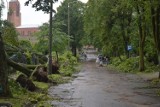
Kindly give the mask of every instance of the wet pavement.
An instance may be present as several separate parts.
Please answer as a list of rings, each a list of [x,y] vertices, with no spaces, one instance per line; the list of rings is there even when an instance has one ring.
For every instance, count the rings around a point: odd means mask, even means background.
[[[53,104],[53,107],[160,107],[160,97],[158,97],[153,89],[147,88],[148,84],[145,80],[140,77],[136,75],[132,74],[119,73],[111,70],[108,70],[107,67],[100,67],[93,62],[89,61],[91,57],[91,59],[96,56],[93,56],[88,58],[88,61],[84,62],[83,63],[81,71],[77,74],[74,75],[75,79],[74,79],[68,83],[59,85],[57,86],[52,86],[49,90],[49,94],[55,98],[55,100],[50,102],[52,106]]]

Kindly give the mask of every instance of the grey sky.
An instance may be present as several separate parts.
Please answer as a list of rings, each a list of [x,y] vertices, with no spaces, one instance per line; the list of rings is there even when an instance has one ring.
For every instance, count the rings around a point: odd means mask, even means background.
[[[48,21],[49,19],[49,15],[47,14],[42,13],[44,12],[38,11],[34,11],[36,10],[30,7],[32,6],[24,6],[24,2],[27,0],[19,0],[21,5],[22,24],[23,25],[37,24],[39,25],[43,23]],[[7,19],[7,8],[4,8],[3,14],[2,18],[4,19]],[[59,0],[59,2],[58,2],[53,5],[54,9],[55,9],[60,5],[60,1],[61,2],[64,0]],[[89,0],[78,0],[81,1],[85,3]],[[5,2],[5,7],[6,6],[7,7],[7,3]],[[9,3],[10,0],[8,0]],[[7,1],[5,0],[3,1]]]

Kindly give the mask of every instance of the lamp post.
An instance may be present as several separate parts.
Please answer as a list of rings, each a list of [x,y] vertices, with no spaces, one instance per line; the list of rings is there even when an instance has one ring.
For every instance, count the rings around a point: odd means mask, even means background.
[[[78,2],[79,1],[71,1],[73,2],[69,2],[68,5],[68,34],[70,37],[70,10],[69,7],[70,9],[70,4]],[[68,41],[68,48],[70,44]]]

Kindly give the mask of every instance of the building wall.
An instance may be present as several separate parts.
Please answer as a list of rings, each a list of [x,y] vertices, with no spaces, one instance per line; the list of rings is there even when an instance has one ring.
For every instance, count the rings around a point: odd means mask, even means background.
[[[20,8],[20,4],[18,0],[11,0],[9,3],[9,11],[7,16],[7,20],[12,23],[13,23],[13,24],[16,28],[16,29],[19,34],[20,37],[21,35],[23,39],[24,36],[24,39],[27,35],[30,39],[30,36],[34,35],[32,34],[38,31],[38,26],[21,26],[21,17]]]
[[[36,27],[32,28],[16,28],[20,36],[30,36],[34,33],[38,31],[38,28]]]
[[[7,20],[12,23],[13,23],[15,27],[22,25],[21,24],[21,17],[20,8],[20,4],[18,0],[13,0],[9,2],[9,10]]]

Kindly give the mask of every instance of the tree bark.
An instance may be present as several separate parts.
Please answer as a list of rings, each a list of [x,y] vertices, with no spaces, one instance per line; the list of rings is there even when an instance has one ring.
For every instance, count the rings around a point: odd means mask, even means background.
[[[123,23],[121,24],[122,34],[124,46],[125,53],[127,58],[129,58],[129,52],[127,48],[128,44],[128,40],[125,32],[124,23],[124,17],[123,19]]]
[[[158,63],[159,61],[158,65],[160,68],[160,36],[159,32],[160,28],[159,25],[160,27],[159,23],[160,25],[160,19],[159,18],[160,14],[159,10],[160,12],[160,4],[156,7],[154,7],[153,3],[155,2],[151,0],[150,0],[151,10],[152,22],[152,26],[153,34],[155,45],[157,51],[158,59]],[[160,77],[160,70],[159,72],[159,79]]]
[[[58,57],[59,59],[58,54],[58,52],[56,50],[56,59],[58,64],[59,62]]]
[[[137,12],[139,16],[137,17],[139,17],[138,20],[139,36],[140,37],[139,44],[139,69],[140,71],[144,71],[145,67],[144,64],[144,44],[146,35],[146,31],[144,30],[146,30],[145,25],[146,27],[144,20],[145,22],[145,19],[143,15],[142,17],[140,12],[142,12],[144,12],[144,8],[142,7],[141,11],[140,10],[139,6],[138,5],[137,3]]]
[[[29,77],[30,77],[30,76],[33,71],[17,63],[15,63],[15,62],[8,59],[7,60],[7,64],[17,70],[23,73]]]
[[[0,56],[0,97],[10,97],[11,95],[10,88],[9,90],[8,77],[8,73],[7,60],[4,47],[2,36],[0,31],[0,53],[1,51]]]
[[[158,61],[159,61],[159,65],[158,66],[159,66],[159,68],[160,68],[160,49],[158,53]],[[160,78],[160,71],[159,71],[159,78]],[[160,70],[160,69],[159,69]]]
[[[156,27],[157,25],[157,35],[156,33],[157,37],[157,42],[156,45],[157,43],[157,47],[158,61],[159,62],[158,67],[160,68],[160,33],[159,35],[160,31],[159,33],[160,27],[160,3],[159,5],[156,12],[157,16],[156,14],[156,21],[157,19],[156,23],[157,21]],[[159,79],[160,77],[160,69],[159,70]]]

